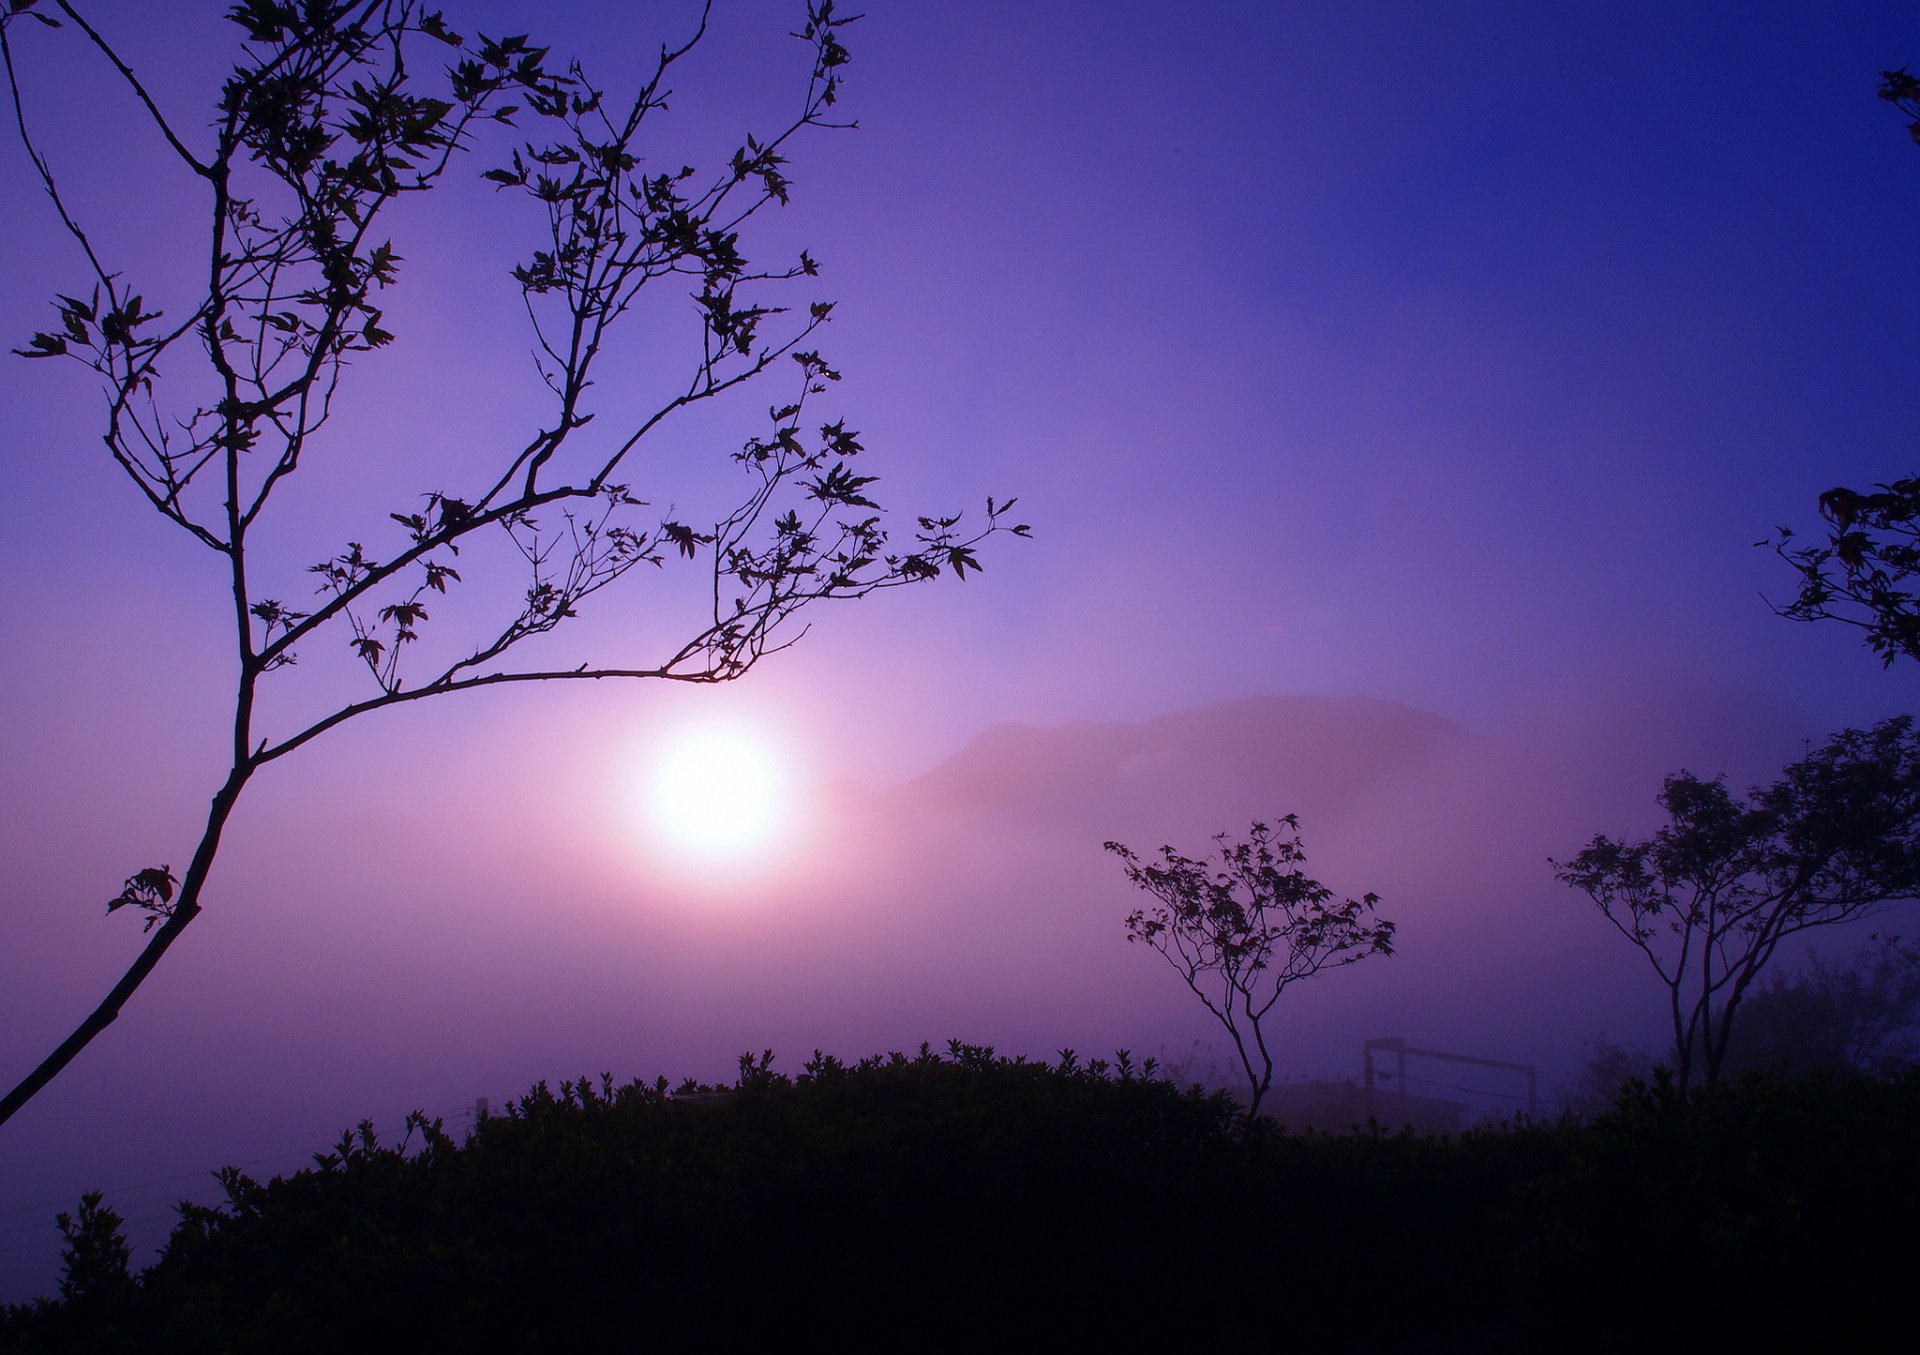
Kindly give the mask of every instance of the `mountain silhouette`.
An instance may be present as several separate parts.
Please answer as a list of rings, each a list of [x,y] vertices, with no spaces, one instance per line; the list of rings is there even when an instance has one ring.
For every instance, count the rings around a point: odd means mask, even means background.
[[[1048,729],[1003,723],[984,730],[947,761],[892,792],[897,803],[924,812],[1055,825],[1086,821],[1133,822],[1146,810],[1165,821],[1163,831],[1172,831],[1191,811],[1211,813],[1209,834],[1258,817],[1290,813],[1345,816],[1377,792],[1427,775],[1470,754],[1478,739],[1463,727],[1432,713],[1370,697],[1251,696],[1135,723],[1078,722]]]

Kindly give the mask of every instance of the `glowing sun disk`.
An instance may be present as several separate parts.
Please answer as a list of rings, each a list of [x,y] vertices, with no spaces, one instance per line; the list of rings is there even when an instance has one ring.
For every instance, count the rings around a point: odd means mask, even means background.
[[[763,749],[735,734],[711,733],[693,737],[676,747],[659,767],[652,798],[659,821],[672,837],[687,846],[709,851],[738,850],[763,843],[773,832],[778,810],[778,777]]]

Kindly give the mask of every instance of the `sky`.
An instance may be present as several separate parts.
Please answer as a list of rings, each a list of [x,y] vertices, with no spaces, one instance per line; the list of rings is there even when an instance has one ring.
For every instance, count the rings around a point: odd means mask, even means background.
[[[1173,975],[1123,938],[1130,892],[1102,841],[1201,848],[1209,834],[1297,810],[1314,873],[1402,919],[1400,954],[1290,992],[1284,1076],[1353,1076],[1370,1034],[1564,1071],[1596,1033],[1654,1045],[1659,990],[1547,864],[1598,833],[1651,831],[1660,776],[1681,767],[1754,785],[1828,733],[1912,709],[1913,671],[1884,669],[1848,628],[1778,619],[1791,571],[1760,543],[1783,524],[1813,532],[1819,492],[1910,475],[1920,396],[1910,365],[1920,153],[1874,90],[1880,70],[1920,59],[1910,5],[873,3],[848,33],[847,130],[796,145],[793,203],[747,242],[820,259],[833,395],[898,521],[1016,496],[1033,538],[989,541],[982,572],[818,610],[804,639],[729,687],[598,684],[483,692],[371,715],[266,770],[246,792],[197,921],[112,1029],[0,1135],[0,1302],[48,1290],[56,1269],[51,1214],[90,1187],[115,1187],[148,1245],[165,1230],[166,1203],[227,1161],[287,1171],[364,1115],[391,1127],[414,1105],[451,1116],[581,1072],[724,1078],[741,1050],[771,1047],[791,1070],[817,1046],[846,1057],[956,1038],[1031,1054],[1124,1047],[1205,1062],[1214,1033]],[[100,906],[134,868],[185,859],[223,767],[232,646],[215,559],[145,508],[99,446],[101,399],[77,363],[0,361],[0,477],[12,512],[0,542],[0,1078],[21,1075],[100,997],[139,947],[138,920]],[[284,489],[259,558],[295,599],[312,564],[351,540],[392,541],[388,514],[500,463],[542,413],[509,267],[524,223],[471,175],[396,217],[395,345],[350,371],[336,434]],[[73,32],[17,33],[29,117],[100,250],[154,299],[188,295],[199,200]],[[705,41],[679,72],[659,162],[709,164],[792,108],[805,75],[796,4],[720,3]],[[236,44],[222,5],[87,7],[182,127],[202,128]],[[85,277],[12,137],[0,142],[0,336],[23,343]],[[578,3],[535,18],[498,1],[447,7],[455,27],[533,34],[616,88],[695,8]],[[769,807],[761,831],[714,846],[661,812],[659,782],[702,737],[747,747]],[[693,510],[729,493],[725,457],[778,397],[750,390],[736,406],[661,433],[634,472],[636,494]],[[667,571],[604,594],[548,651],[573,663],[643,661],[684,612],[691,575]],[[687,317],[670,302],[601,378],[609,423],[659,389]],[[318,655],[285,674],[293,705],[353,696],[351,664]]]

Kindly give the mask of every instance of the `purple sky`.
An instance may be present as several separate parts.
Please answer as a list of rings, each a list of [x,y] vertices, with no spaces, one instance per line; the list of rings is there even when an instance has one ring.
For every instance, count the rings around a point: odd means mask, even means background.
[[[1200,847],[1209,832],[1299,808],[1315,874],[1403,919],[1402,955],[1296,993],[1288,1074],[1351,1075],[1360,1038],[1387,1033],[1558,1069],[1598,1030],[1652,1042],[1656,992],[1545,864],[1597,831],[1645,831],[1661,773],[1684,766],[1751,784],[1827,732],[1911,708],[1913,671],[1885,672],[1848,629],[1775,619],[1788,571],[1756,543],[1781,522],[1811,530],[1819,491],[1910,474],[1920,399],[1911,364],[1920,152],[1873,90],[1880,69],[1920,59],[1911,6],[920,4],[874,0],[855,28],[845,106],[863,127],[799,145],[794,206],[767,226],[765,250],[810,249],[839,308],[821,347],[848,378],[834,393],[902,516],[1016,493],[1036,539],[992,543],[985,574],[819,612],[805,641],[733,687],[495,691],[376,715],[267,770],[247,793],[200,918],[116,1027],[0,1135],[0,1301],[45,1289],[53,1272],[45,1201],[320,1145],[354,1119],[514,1096],[537,1076],[726,1074],[740,1049],[861,1054],[955,1036],[1024,1051],[1182,1048],[1212,1036],[1171,975],[1122,939],[1129,893],[1101,840]],[[183,861],[219,775],[231,648],[214,557],[144,509],[98,448],[98,398],[78,364],[0,362],[0,468],[13,512],[1,542],[0,1077],[22,1073],[94,1002],[138,947],[137,923],[99,905],[139,865]],[[397,346],[354,371],[337,444],[290,485],[266,565],[299,597],[307,563],[386,530],[386,513],[490,465],[540,417],[498,200],[466,177],[398,223]],[[194,238],[194,199],[70,32],[21,34],[32,117],[106,256],[163,301]],[[781,758],[807,847],[740,870],[674,860],[643,824],[637,788],[686,730],[747,727]],[[721,4],[708,45],[685,68],[662,161],[707,163],[787,108],[801,76],[794,4]],[[10,138],[0,141],[0,338],[22,343],[84,277]],[[200,127],[233,46],[221,7],[90,6],[185,127]],[[579,4],[534,33],[613,86],[690,8]],[[698,505],[726,486],[687,461],[733,448],[774,395],[752,392],[730,418],[667,433],[634,484],[643,497]],[[608,593],[552,653],[644,661],[675,577]],[[456,26],[513,32],[537,22],[500,3],[448,8]],[[1242,697],[1294,694],[1368,702],[1223,708],[1173,725],[1142,723]],[[653,352],[638,338],[606,407],[646,397]],[[319,660],[296,675],[324,695],[350,689]]]

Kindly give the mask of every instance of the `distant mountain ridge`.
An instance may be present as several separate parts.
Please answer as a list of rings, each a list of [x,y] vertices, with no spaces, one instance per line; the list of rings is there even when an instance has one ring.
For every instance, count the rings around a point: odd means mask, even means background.
[[[1478,737],[1445,717],[1395,702],[1371,698],[1276,695],[1236,699],[1137,722],[1078,722],[1047,728],[1008,723],[986,728],[940,766],[898,787],[893,794],[917,806],[972,813],[1055,813],[1137,800],[1144,792],[1163,802],[1168,797],[1247,800],[1249,813],[1337,808],[1383,782],[1404,778],[1465,753]],[[1282,794],[1296,801],[1283,806],[1268,803]]]

